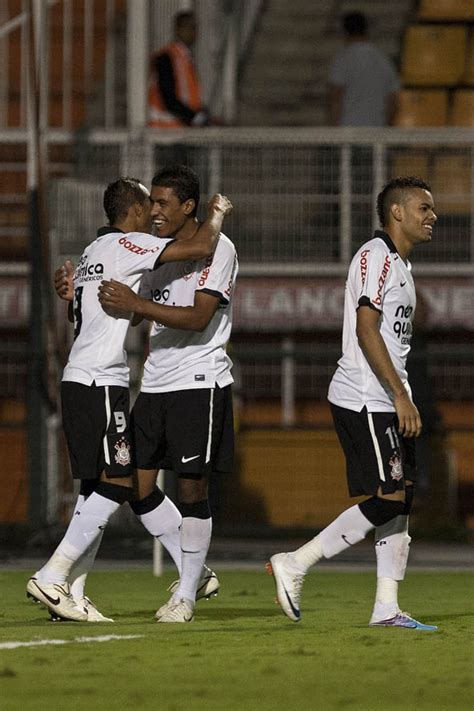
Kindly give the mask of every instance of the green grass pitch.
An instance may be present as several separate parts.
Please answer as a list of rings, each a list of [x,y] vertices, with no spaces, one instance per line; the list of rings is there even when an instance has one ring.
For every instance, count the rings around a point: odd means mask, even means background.
[[[26,600],[25,589],[28,572],[1,572],[0,579],[2,594],[0,638],[0,711],[106,711],[139,710],[170,711],[193,710],[378,711],[473,711],[473,575],[466,572],[409,572],[400,592],[401,607],[423,621],[439,624],[439,632],[367,628],[374,592],[374,574],[319,571],[308,574],[303,591],[302,620],[296,624],[284,617],[274,602],[273,580],[262,571],[218,572],[222,587],[218,597],[198,603],[194,623],[181,625],[161,625],[154,622],[154,610],[167,599],[166,587],[173,578],[171,571],[158,580],[146,569],[120,571],[117,563],[117,571],[92,573],[87,591],[104,613],[115,618],[115,624],[51,623],[44,609]],[[6,649],[6,643],[59,640],[55,643]],[[83,639],[115,634],[122,638],[98,643]]]

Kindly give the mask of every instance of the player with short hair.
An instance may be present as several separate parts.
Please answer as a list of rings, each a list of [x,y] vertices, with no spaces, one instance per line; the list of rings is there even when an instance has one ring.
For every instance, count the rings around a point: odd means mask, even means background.
[[[156,612],[157,622],[190,622],[193,618],[197,588],[211,539],[212,517],[207,494],[210,472],[232,471],[234,434],[231,385],[233,381],[231,370],[232,363],[225,350],[231,332],[232,318],[232,299],[238,267],[235,246],[222,233],[214,253],[208,258],[173,265],[169,264],[143,276],[139,295],[116,281],[104,280],[100,289],[100,299],[105,308],[130,311],[153,322],[150,337],[150,351],[144,367],[141,389],[133,408],[131,418],[137,464],[137,482],[140,502],[130,504],[138,515],[154,497],[156,477],[160,468],[173,470],[178,476],[178,506],[182,516],[181,532],[182,568],[180,580],[173,586],[171,599]],[[173,234],[177,240],[186,240],[196,231],[197,223],[192,212],[184,222],[176,222],[175,203],[179,193],[173,170],[164,169],[153,180],[152,198],[159,207],[155,219],[155,226],[161,238]],[[197,209],[199,198],[198,185],[195,200]]]
[[[209,202],[207,220],[196,228],[187,241],[176,239],[172,231],[164,237],[146,234],[157,214],[157,206],[148,190],[136,178],[121,178],[108,186],[104,194],[104,208],[110,223],[85,250],[74,272],[74,298],[72,306],[75,338],[63,376],[61,391],[64,429],[69,451],[73,477],[81,480],[80,499],[65,536],[48,562],[27,583],[27,595],[44,604],[59,619],[105,621],[86,597],[78,606],[70,592],[69,579],[78,564],[87,570],[96,553],[104,529],[112,513],[133,496],[133,456],[129,416],[128,369],[124,344],[130,318],[130,313],[108,315],[97,299],[97,285],[103,279],[119,278],[133,290],[137,290],[142,274],[174,260],[183,262],[208,257],[214,251],[224,217],[233,208],[227,198],[217,194]],[[161,539],[180,569],[179,530],[181,517],[173,503],[162,495],[156,495],[141,519],[146,528]],[[176,197],[175,216],[185,222],[195,209],[195,200],[193,196],[180,201]],[[65,291],[71,288],[66,276]],[[194,176],[190,176],[189,184],[194,185]]]
[[[406,369],[416,301],[415,289],[408,257],[414,245],[431,242],[433,227],[437,219],[430,187],[426,182],[414,177],[392,179],[377,197],[377,211],[382,229],[358,250],[351,263],[346,284],[343,331],[343,353],[329,387],[328,395],[336,431],[346,458],[349,491],[351,496],[370,497],[345,511],[317,536],[295,551],[273,555],[266,567],[274,576],[278,600],[285,614],[294,622],[300,619],[299,603],[304,577],[309,568],[323,558],[331,558],[362,540],[374,529],[377,564],[377,592],[370,625],[435,630],[435,626],[422,624],[400,610],[398,603],[398,582],[404,579],[409,550],[408,520],[416,477],[414,438],[420,434],[422,425],[418,411],[412,400]]]

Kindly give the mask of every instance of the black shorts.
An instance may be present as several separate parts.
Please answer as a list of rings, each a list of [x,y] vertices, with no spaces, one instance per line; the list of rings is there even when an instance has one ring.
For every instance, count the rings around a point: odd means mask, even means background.
[[[130,430],[129,401],[129,388],[114,386],[87,386],[80,383],[66,381],[61,383],[62,422],[68,448],[72,474],[74,479],[96,479],[104,470],[109,478],[129,477],[133,471]]]
[[[194,389],[161,393],[152,393],[140,392],[131,413],[131,426],[137,469],[169,469],[182,476],[215,472],[230,472],[233,468],[234,446],[234,430],[231,386],[227,386],[221,389],[218,385],[212,389]]]
[[[333,418],[337,434],[346,458],[348,488],[351,496],[375,495],[379,487],[384,495],[404,488],[406,480],[416,481],[415,439],[402,437],[398,433],[398,420],[396,413],[386,412],[368,413],[365,407],[359,413],[330,403]]]

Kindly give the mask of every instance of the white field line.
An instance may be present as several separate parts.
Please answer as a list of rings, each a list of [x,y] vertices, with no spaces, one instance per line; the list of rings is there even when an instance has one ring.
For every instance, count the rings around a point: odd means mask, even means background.
[[[145,635],[112,635],[106,635],[86,637],[76,637],[70,640],[60,639],[42,639],[25,642],[10,642],[0,643],[0,650],[7,649],[14,649],[24,647],[33,647],[51,645],[62,645],[72,643],[106,642],[110,641],[142,638]]]

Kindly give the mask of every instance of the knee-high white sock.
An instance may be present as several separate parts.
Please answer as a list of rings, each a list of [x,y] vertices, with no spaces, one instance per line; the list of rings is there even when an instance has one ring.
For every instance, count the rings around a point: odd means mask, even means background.
[[[289,555],[289,559],[300,572],[306,572],[310,566],[317,562],[323,557],[330,558],[345,550],[364,539],[369,531],[375,527],[362,513],[358,505],[354,505],[342,513],[317,536]]]
[[[94,542],[79,559],[73,566],[68,578],[71,593],[74,599],[78,602],[84,595],[85,585],[88,574],[92,568],[95,560],[96,555],[103,537],[103,531]],[[85,495],[79,494],[74,510],[73,515],[80,509],[86,500]]]
[[[61,542],[51,557],[37,574],[38,581],[45,583],[66,583],[73,566],[97,539],[102,536],[103,531],[113,513],[122,505],[95,492],[89,496],[80,509],[76,511]]]
[[[408,534],[408,515],[400,515],[383,525],[375,528],[375,547],[377,562],[377,586],[375,602],[371,621],[377,621],[394,616],[398,611],[398,583],[403,580],[407,565],[411,538]]]
[[[199,580],[201,576],[202,570],[208,551],[210,543],[212,530],[212,518],[199,518],[184,516],[182,520],[181,529],[182,568],[179,586],[173,596],[176,599],[184,598],[194,606],[195,598]]]
[[[138,515],[139,519],[144,526],[153,536],[158,538],[170,555],[174,562],[181,576],[182,563],[181,544],[180,539],[181,515],[178,509],[169,498],[165,496],[164,500],[154,509],[145,513]]]

